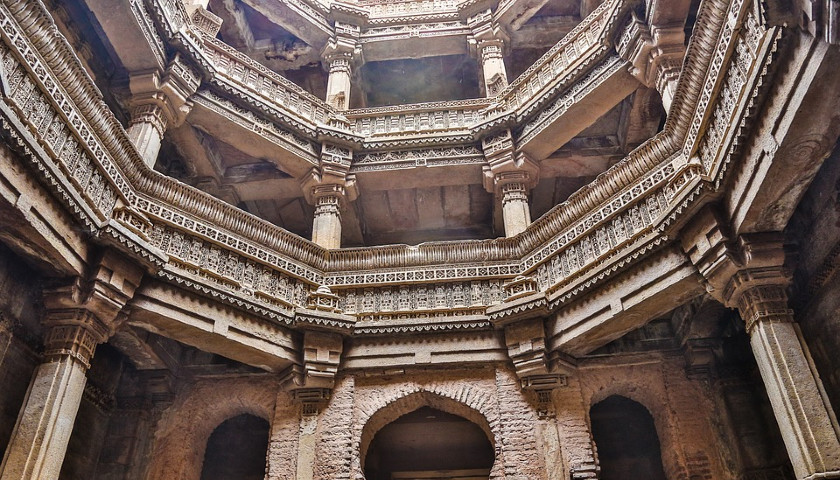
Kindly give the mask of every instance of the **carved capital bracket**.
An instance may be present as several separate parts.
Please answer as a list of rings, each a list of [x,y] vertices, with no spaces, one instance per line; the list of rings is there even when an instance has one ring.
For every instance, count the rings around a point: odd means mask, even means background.
[[[662,26],[656,25],[648,26],[634,13],[621,35],[616,46],[619,55],[633,65],[629,72],[643,84],[651,88],[656,88],[660,93],[667,110],[674,95],[677,81],[685,53],[684,41],[685,37],[683,25],[674,25]]]
[[[358,196],[358,190],[355,175],[348,173],[351,165],[353,153],[351,149],[344,146],[328,143],[323,143],[319,167],[311,169],[301,182],[304,196],[309,203],[316,206],[316,216],[318,207],[322,205],[327,208],[334,204],[337,208],[341,202],[354,201]]]
[[[490,9],[487,9],[473,16],[467,18],[467,24],[471,31],[471,35],[467,39],[470,52],[480,60],[483,64],[488,54],[492,58],[498,54],[498,58],[502,57],[505,47],[510,44],[510,39],[502,27],[494,20]]]
[[[104,342],[113,334],[125,318],[121,313],[139,285],[144,272],[142,268],[126,260],[115,251],[107,250],[97,264],[92,266],[86,278],[77,277],[70,285],[45,290],[43,298],[46,309],[46,314],[43,320],[46,330],[44,340],[46,359],[70,355],[88,368],[97,344]]]
[[[220,30],[223,20],[208,10],[207,9],[209,2],[208,0],[184,0],[185,8],[194,26],[200,31],[214,38]]]
[[[335,70],[346,70],[349,74],[352,68],[360,65],[364,63],[361,45],[359,41],[361,33],[361,27],[357,24],[336,20],[335,25],[334,34],[326,44],[321,52],[321,56],[327,69],[331,73]]]
[[[505,194],[509,193],[513,194],[520,191],[525,194],[536,185],[539,179],[540,169],[538,164],[525,154],[521,152],[517,154],[510,129],[499,134],[482,139],[482,147],[487,163],[483,168],[484,175],[483,180],[484,186],[487,191],[503,198]],[[505,185],[513,185],[505,189]]]
[[[186,118],[191,108],[189,99],[197,90],[201,81],[200,73],[187,64],[179,52],[172,59],[165,72],[154,71],[140,72],[130,75],[129,86],[132,96],[130,101],[131,111],[131,123],[150,123],[162,137],[167,127],[180,125]]]
[[[284,381],[291,391],[295,400],[303,405],[304,411],[310,414],[317,414],[320,409],[329,399],[335,383],[335,379],[343,350],[343,337],[337,333],[325,331],[306,330],[303,335],[302,346],[302,363],[294,366],[288,372]]]
[[[707,289],[711,295],[726,306],[738,309],[747,326],[748,333],[758,320],[778,322],[793,322],[793,312],[788,306],[786,289],[791,277],[790,271],[786,268],[782,234],[777,232],[756,234],[744,234],[735,239],[730,239],[726,225],[713,209],[706,209],[698,214],[691,225],[685,228],[681,236],[684,250],[707,282]]]

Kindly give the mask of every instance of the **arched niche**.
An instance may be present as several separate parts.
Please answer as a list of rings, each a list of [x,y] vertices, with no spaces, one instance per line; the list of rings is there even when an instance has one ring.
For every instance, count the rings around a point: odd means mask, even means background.
[[[200,480],[226,480],[230,479],[245,480],[261,480],[265,477],[266,459],[269,437],[269,424],[265,419],[249,414],[242,414],[226,420],[219,425],[211,434],[206,445]]]
[[[619,395],[612,395],[592,406],[590,410],[590,418],[593,438],[598,450],[598,456],[601,469],[600,480],[621,480],[629,478],[643,478],[647,480],[666,480],[662,461],[661,448],[653,418],[648,410],[638,402]]]
[[[484,415],[471,407],[451,399],[426,392],[417,392],[390,403],[373,414],[363,428],[360,447],[361,464],[367,480],[374,480],[398,478],[416,478],[417,473],[436,471],[436,478],[451,478],[461,480],[476,480],[489,478],[497,458],[495,437]]]

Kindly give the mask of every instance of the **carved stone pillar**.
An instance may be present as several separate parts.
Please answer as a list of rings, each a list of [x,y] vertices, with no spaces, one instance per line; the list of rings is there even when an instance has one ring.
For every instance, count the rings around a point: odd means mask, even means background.
[[[335,35],[327,44],[321,54],[329,73],[327,87],[326,102],[338,110],[347,110],[350,104],[351,82],[354,64],[361,63],[361,48],[358,42],[360,27],[342,22],[336,21],[335,26]]]
[[[150,168],[154,167],[165,131],[168,127],[180,125],[185,119],[191,108],[188,98],[197,90],[201,80],[200,75],[185,63],[177,53],[163,74],[157,71],[135,73],[130,76],[129,86],[132,94],[131,104],[131,119],[128,126],[127,133],[145,162]]]
[[[325,248],[332,249],[340,248],[342,227],[341,220],[341,208],[347,202],[355,200],[357,193],[355,176],[347,173],[352,157],[352,151],[348,148],[327,143],[322,144],[321,165],[319,169],[313,169],[303,180],[304,197],[315,206],[313,224],[312,241]]]
[[[525,155],[521,153],[515,153],[510,131],[506,131],[501,134],[486,138],[482,142],[483,149],[488,162],[484,169],[484,185],[488,192],[494,193],[501,203],[505,232],[506,237],[514,236],[525,230],[531,223],[530,209],[528,202],[528,191],[536,185],[539,174],[539,167]]]
[[[685,35],[682,25],[676,26],[648,26],[633,13],[632,20],[625,29],[616,47],[621,56],[632,63],[631,74],[647,87],[654,88],[659,92],[666,112],[670,110],[670,106],[674,97],[685,51],[684,41]]]
[[[329,249],[333,249],[340,248],[341,236],[341,219],[339,205],[340,207],[341,196],[343,196],[342,187],[338,185],[326,185],[317,187],[313,225],[312,240],[315,243]],[[335,192],[335,194],[327,193],[321,193],[325,190],[328,192]]]
[[[503,216],[506,236],[510,237],[518,234],[524,231],[531,222],[527,191],[527,177],[523,176],[522,181],[516,181],[496,179],[496,183],[501,183],[502,201]]]
[[[794,470],[798,479],[825,478],[840,478],[840,434],[829,403],[823,393],[821,381],[811,361],[809,350],[795,321],[793,312],[789,306],[784,284],[766,283],[773,280],[785,281],[785,277],[764,278],[766,271],[747,271],[738,272],[733,281],[735,285],[732,298],[745,322],[753,351]]]
[[[86,382],[86,375],[97,344],[105,341],[113,332],[120,310],[132,296],[142,276],[142,270],[125,262],[113,254],[106,254],[94,273],[92,281],[87,285],[79,281],[68,287],[46,292],[44,300],[47,312],[43,322],[45,329],[43,362],[35,371],[0,470],[0,478],[7,480],[27,479],[50,480],[58,478]]]
[[[727,235],[725,225],[714,211],[706,210],[695,216],[694,222],[681,233],[684,249],[700,272],[707,279],[709,292],[726,306],[738,309],[745,322],[751,345],[797,479],[840,478],[840,431],[805,342],[794,320],[794,312],[789,308],[786,289],[790,276],[784,267],[785,257],[779,234],[755,234],[739,236],[736,242],[731,242]]]
[[[492,13],[489,9],[468,19],[468,24],[472,31],[472,35],[468,41],[472,52],[477,56],[482,67],[483,87],[484,95],[488,97],[495,96],[509,84],[503,54],[505,45],[508,40],[504,32],[497,23],[492,20]]]

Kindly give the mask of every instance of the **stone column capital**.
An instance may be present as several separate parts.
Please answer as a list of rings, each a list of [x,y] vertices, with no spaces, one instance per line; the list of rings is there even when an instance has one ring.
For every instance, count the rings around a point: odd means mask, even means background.
[[[176,54],[172,59],[164,72],[156,70],[131,73],[129,77],[129,87],[132,97],[129,104],[131,108],[131,124],[143,122],[152,123],[162,136],[168,126],[177,126],[183,122],[191,109],[189,99],[197,90],[201,81],[200,73],[187,64],[180,54]]]
[[[78,277],[68,285],[45,290],[43,297],[46,313],[43,323],[46,328],[45,341],[45,355],[49,358],[68,354],[88,368],[97,344],[105,342],[117,329],[123,308],[133,296],[143,276],[143,269],[120,256],[116,251],[107,250],[97,264],[90,268],[86,278]]]

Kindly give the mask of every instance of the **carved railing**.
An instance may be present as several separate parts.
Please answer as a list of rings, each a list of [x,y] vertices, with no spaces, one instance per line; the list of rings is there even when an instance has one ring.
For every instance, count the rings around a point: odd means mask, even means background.
[[[478,298],[464,292],[468,288],[490,292],[498,282],[522,274],[534,275],[540,287],[557,302],[590,288],[646,251],[667,240],[662,230],[691,206],[702,190],[715,188],[708,174],[722,171],[736,144],[732,135],[700,130],[701,121],[723,115],[738,129],[746,121],[754,93],[766,74],[779,29],[767,30],[742,1],[709,0],[701,6],[696,31],[688,51],[684,70],[665,130],[515,237],[480,241],[427,243],[416,247],[401,245],[330,251],[147,168],[40,2],[0,2],[0,27],[3,39],[0,55],[5,79],[2,107],[3,131],[76,217],[94,235],[158,264],[164,277],[275,318],[286,317],[313,287],[323,284],[335,285],[345,305],[350,305],[349,298],[371,291],[379,305],[399,305],[401,290],[394,301],[391,285],[402,284],[434,289],[446,303],[428,303],[426,308],[458,310],[492,304],[502,298],[488,294]],[[368,307],[356,301],[356,311],[369,312]],[[703,151],[700,141],[716,146]],[[745,28],[730,27],[743,22]]]
[[[353,132],[366,138],[367,143],[386,140],[398,140],[414,136],[426,136],[444,134],[451,136],[472,136],[472,128],[480,117],[482,110],[486,109],[491,102],[485,98],[459,101],[442,102],[351,110],[347,112],[347,117],[351,122]]]

